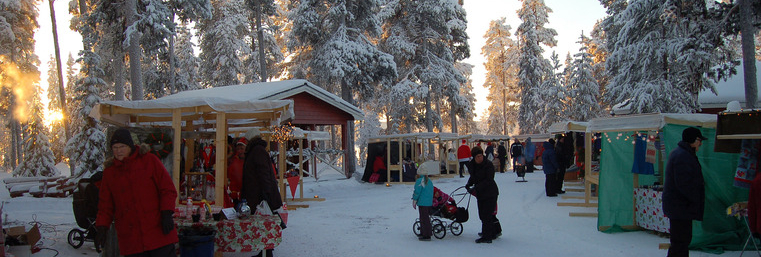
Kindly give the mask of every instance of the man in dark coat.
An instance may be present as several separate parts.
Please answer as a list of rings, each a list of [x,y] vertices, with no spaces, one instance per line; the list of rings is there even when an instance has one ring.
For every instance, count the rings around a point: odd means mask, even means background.
[[[246,200],[249,206],[253,210],[262,200],[266,200],[271,210],[276,210],[282,207],[282,202],[274,172],[273,164],[268,151],[266,150],[267,142],[262,139],[260,131],[256,128],[252,128],[246,134],[246,138],[248,138],[249,142],[246,148],[245,161],[243,167],[243,174],[241,192],[241,198]],[[272,250],[267,250],[266,256],[272,256]]]
[[[500,164],[500,168],[499,172],[502,173],[504,173],[505,172],[507,155],[507,150],[505,146],[504,147],[504,142],[500,142],[500,143],[497,150],[498,157]]]
[[[570,162],[572,157],[571,153],[572,153],[571,149],[566,139],[569,136],[563,136],[561,135],[555,145],[555,153],[558,166],[556,167],[557,169],[555,184],[557,194],[564,194],[565,192],[563,189],[562,191],[566,169],[570,166]]]
[[[467,163],[470,177],[466,185],[468,192],[475,194],[477,201],[479,217],[482,222],[482,233],[480,233],[481,238],[477,239],[475,243],[490,243],[501,234],[501,226],[495,214],[499,192],[498,187],[494,179],[495,175],[495,171],[492,163],[485,160],[483,151],[480,147],[476,147],[470,152],[474,159]]]
[[[703,217],[705,201],[705,184],[702,172],[702,168],[697,157],[696,152],[706,138],[702,134],[698,128],[688,127],[682,131],[682,140],[669,156],[665,171],[665,182],[663,196],[663,212],[670,220],[670,240],[671,244],[667,256],[690,256],[688,247],[692,238],[692,220],[702,221]]]
[[[542,161],[543,171],[546,177],[545,186],[546,195],[549,197],[557,197],[557,167],[559,166],[557,161],[555,148],[554,147],[554,140],[550,138],[549,142],[543,142],[544,151],[542,155]]]

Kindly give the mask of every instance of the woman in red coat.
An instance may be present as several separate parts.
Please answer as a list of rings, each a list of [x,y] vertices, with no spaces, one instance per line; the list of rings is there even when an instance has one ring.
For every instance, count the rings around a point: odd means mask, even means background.
[[[113,164],[107,166],[103,173],[103,178],[99,196],[98,214],[96,221],[96,226],[98,230],[96,243],[100,245],[105,241],[106,233],[111,223],[114,221],[119,243],[120,254],[126,256],[176,256],[175,244],[178,240],[177,232],[172,219],[177,193],[171,178],[158,157],[146,151],[150,149],[135,147],[129,131],[122,128],[115,131],[109,143],[114,154]]]

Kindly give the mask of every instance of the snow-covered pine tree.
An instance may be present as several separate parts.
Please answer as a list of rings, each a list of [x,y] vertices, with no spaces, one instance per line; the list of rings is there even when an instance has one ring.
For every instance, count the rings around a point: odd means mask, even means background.
[[[293,21],[293,25],[289,49],[311,49],[311,51],[295,50],[299,55],[308,54],[308,56],[295,57],[301,60],[309,60],[305,64],[308,68],[307,78],[314,81],[334,93],[340,93],[342,99],[354,105],[354,95],[362,99],[370,99],[375,91],[377,85],[390,83],[396,75],[396,67],[391,56],[379,50],[373,42],[373,38],[381,35],[381,23],[378,16],[381,1],[376,0],[356,1],[329,0],[325,1],[311,0],[303,0],[292,12],[289,16]],[[356,158],[354,151],[354,123],[348,123],[346,171],[354,172]],[[346,174],[348,178],[352,174]]]
[[[595,22],[595,24],[591,33],[590,44],[587,52],[592,55],[592,63],[593,71],[592,73],[600,88],[600,96],[602,96],[605,88],[606,88],[610,78],[606,69],[606,60],[609,55],[605,37],[605,33],[602,29],[601,21]],[[609,105],[600,97],[601,110],[608,110]]]
[[[637,0],[629,2],[625,10],[614,19],[620,28],[615,46],[607,60],[609,70],[613,77],[605,92],[605,100],[612,104],[626,104],[633,113],[667,112],[690,113],[699,110],[697,96],[701,89],[714,90],[713,80],[722,68],[719,64],[728,60],[722,39],[716,40],[712,27],[718,26],[717,22],[707,18],[706,1],[699,0],[674,2],[653,0]]]
[[[548,22],[548,14],[553,11],[546,6],[543,0],[522,0],[522,7],[517,11],[519,17],[522,21],[516,32],[520,46],[519,73],[519,86],[521,89],[521,101],[518,119],[521,134],[527,134],[538,133],[542,117],[536,116],[535,112],[541,108],[543,103],[535,101],[541,98],[536,89],[540,87],[542,79],[549,64],[547,60],[542,57],[543,50],[540,45],[543,44],[551,47],[555,46],[557,42],[554,38],[558,33],[553,29],[544,27]]]
[[[500,19],[491,21],[489,28],[484,36],[486,42],[482,49],[482,54],[486,60],[484,64],[486,71],[486,79],[483,86],[489,89],[489,93],[487,99],[491,104],[488,108],[488,129],[487,133],[503,134],[506,135],[510,134],[510,128],[517,127],[517,103],[519,103],[520,89],[517,82],[518,62],[518,46],[511,37],[511,28],[507,23],[504,17]]]
[[[433,111],[434,99],[447,99],[461,119],[472,119],[474,115],[470,111],[469,103],[461,97],[459,88],[466,82],[466,78],[455,68],[455,64],[469,56],[467,41],[465,13],[461,6],[454,0],[439,1],[435,0],[414,1],[408,0],[393,1],[384,7],[381,14],[386,23],[380,45],[383,51],[392,55],[397,65],[398,75],[392,89],[397,97],[390,111],[392,119],[403,119],[407,106],[395,104],[412,98],[411,107],[418,118],[405,123],[417,128],[433,131],[434,127],[441,129],[441,115]]]
[[[452,117],[452,113],[449,113],[450,119],[449,118],[451,131],[454,133],[466,134],[479,133],[482,131],[477,128],[479,123],[475,121],[474,107],[476,100],[473,88],[471,76],[473,72],[474,65],[462,62],[457,62],[455,65],[455,69],[459,71],[466,79],[466,83],[462,84],[459,88],[460,91],[457,97],[463,99],[461,101],[468,104],[459,107],[464,108],[454,113],[458,116],[463,117],[458,123],[456,117]],[[451,108],[456,108],[459,106],[453,105],[449,105],[450,110],[451,112]]]
[[[48,105],[48,110],[54,115],[60,115],[61,113],[60,97],[58,79],[57,67],[55,58],[51,55],[48,62],[48,83],[47,96],[49,100]],[[64,158],[63,151],[66,141],[65,132],[62,119],[53,119],[50,125],[50,131],[49,135],[50,143],[50,148],[54,155],[54,163],[62,162]]]
[[[250,48],[244,39],[248,33],[248,18],[245,5],[243,0],[215,0],[211,2],[213,9],[213,14],[211,19],[201,21],[197,26],[200,39],[200,48],[201,52],[199,56],[201,60],[200,71],[203,87],[215,87],[241,84],[240,75],[244,74],[244,66],[239,56],[250,55]]]
[[[561,83],[565,74],[560,69],[561,67],[558,55],[553,51],[551,55],[550,65],[546,67],[544,78],[540,87],[531,89],[535,91],[531,96],[538,96],[537,102],[544,103],[541,107],[535,111],[535,115],[540,118],[535,126],[538,128],[538,132],[546,133],[551,124],[568,119],[568,106],[567,102],[568,98],[568,94],[566,86]]]
[[[9,127],[11,135],[0,140],[10,143],[9,147],[5,147],[0,150],[10,152],[11,166],[15,168],[16,163],[21,160],[22,139],[21,134],[22,129],[19,121],[26,117],[19,117],[13,112],[18,108],[24,108],[20,102],[25,100],[20,99],[14,95],[13,89],[5,85],[31,85],[38,82],[39,76],[38,66],[40,61],[35,54],[35,42],[34,38],[35,32],[38,27],[36,1],[30,0],[0,1],[0,23],[0,109],[3,111],[0,115],[4,122],[3,126]],[[11,76],[11,69],[16,69],[19,73],[37,80],[33,83],[25,82],[14,82],[17,76]]]
[[[65,152],[71,161],[77,164],[70,174],[74,177],[84,173],[102,171],[103,169],[104,156],[106,143],[106,136],[97,120],[89,116],[94,105],[100,101],[98,89],[105,85],[105,81],[101,78],[103,71],[99,67],[100,57],[92,51],[82,50],[80,61],[82,65],[81,71],[82,75],[76,83],[76,101],[80,104],[77,109],[77,112],[72,114],[79,116],[82,121],[81,128],[78,133],[74,134],[67,143]]]
[[[104,73],[100,66],[101,59],[99,55],[92,50],[99,39],[93,24],[86,22],[75,22],[71,24],[76,25],[75,30],[81,33],[83,40],[83,49],[78,60],[81,65],[80,72],[74,85],[74,91],[71,95],[75,98],[70,102],[79,104],[71,114],[81,121],[79,127],[67,143],[64,152],[69,158],[70,166],[74,167],[71,171],[71,176],[77,176],[89,172],[103,171],[103,166],[106,141],[106,137],[98,121],[89,116],[92,109],[100,100],[99,89],[104,87],[106,83],[102,78]],[[83,20],[87,20],[90,13],[80,15]]]
[[[285,57],[281,51],[281,47],[278,43],[276,36],[279,29],[276,23],[275,15],[279,15],[280,5],[272,0],[247,0],[246,4],[250,18],[250,32],[247,36],[250,46],[250,56],[242,56],[245,67],[244,83],[264,81],[279,77],[282,70],[282,63]],[[261,79],[263,70],[266,74],[266,78]],[[263,64],[266,70],[260,69]]]
[[[40,99],[41,92],[38,90],[33,90],[33,92],[27,92],[31,94],[31,98],[28,103],[29,109],[27,122],[24,125],[24,158],[20,163],[13,171],[13,177],[32,177],[41,176],[50,177],[60,175],[55,166],[54,154],[51,149],[49,140],[47,127],[43,124],[43,108]]]
[[[187,28],[188,24],[183,22],[177,28],[177,45],[175,49],[176,60],[177,64],[174,71],[177,75],[176,86],[171,93],[175,93],[183,91],[199,89],[200,87],[200,79],[199,74],[200,58],[197,57],[194,52],[195,43],[192,42],[192,32]]]
[[[591,41],[582,33],[578,42],[581,46],[578,53],[574,54],[574,58],[571,68],[570,84],[566,85],[569,90],[568,116],[571,120],[578,121],[588,121],[601,115],[600,102],[599,87],[593,75],[593,66],[592,68],[593,56],[588,52]]]

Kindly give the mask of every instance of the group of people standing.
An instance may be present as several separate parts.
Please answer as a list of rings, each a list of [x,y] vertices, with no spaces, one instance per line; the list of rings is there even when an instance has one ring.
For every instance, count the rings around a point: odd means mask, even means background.
[[[170,175],[157,156],[149,152],[151,146],[145,145],[136,146],[128,129],[120,128],[114,132],[109,142],[113,155],[113,159],[105,163],[100,184],[97,216],[95,224],[97,229],[96,246],[103,246],[107,240],[108,231],[114,226],[118,240],[119,253],[124,256],[155,257],[176,256],[175,244],[179,241],[173,218],[178,194]],[[272,210],[279,209],[282,205],[273,170],[273,163],[266,150],[267,142],[263,140],[258,129],[251,129],[246,134],[246,140],[241,140],[236,143],[236,150],[230,161],[234,170],[228,175],[231,180],[241,180],[230,184],[232,190],[227,196],[243,199],[254,205],[265,199]],[[272,252],[268,249],[267,256],[272,256]]]
[[[562,188],[567,167],[568,169],[573,163],[573,150],[572,143],[566,141],[566,136],[560,136],[557,142],[553,139],[549,139],[548,141],[543,143],[542,164],[546,179],[545,182],[545,192],[547,197],[555,197],[559,194],[564,194],[565,192]]]

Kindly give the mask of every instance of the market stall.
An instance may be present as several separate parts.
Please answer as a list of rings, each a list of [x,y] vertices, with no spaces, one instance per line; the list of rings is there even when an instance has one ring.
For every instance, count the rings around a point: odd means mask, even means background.
[[[458,140],[457,134],[452,133],[444,133],[424,132],[420,133],[416,133],[383,135],[370,138],[368,142],[368,161],[362,181],[370,181],[370,174],[374,172],[373,167],[378,156],[385,161],[385,176],[381,175],[381,181],[393,183],[409,183],[414,182],[415,167],[415,163],[422,162],[421,160],[432,160],[443,161],[447,160],[446,149],[446,144]],[[444,175],[453,176],[453,171],[447,171]]]
[[[169,136],[172,143],[173,149],[181,149],[182,132],[205,133],[212,135],[209,143],[219,144],[220,154],[209,155],[208,162],[203,165],[209,165],[213,162],[214,172],[206,175],[214,178],[214,193],[199,197],[213,196],[209,201],[221,206],[223,202],[224,193],[224,183],[227,179],[226,164],[227,155],[223,154],[230,128],[241,127],[268,127],[281,124],[282,122],[293,118],[293,100],[261,100],[251,99],[246,92],[256,89],[244,87],[222,87],[181,92],[174,95],[153,100],[129,101],[105,101],[95,106],[91,115],[102,121],[122,127],[153,127],[170,128],[172,132]],[[171,170],[173,181],[178,192],[185,192],[180,187],[180,173],[181,151],[171,151],[171,159],[173,164]],[[192,166],[187,168],[183,173],[189,173]],[[197,204],[200,199],[194,199]]]
[[[592,119],[586,132],[599,132],[601,141],[598,210],[598,230],[605,232],[615,232],[648,228],[660,231],[668,227],[667,223],[647,223],[653,221],[662,222],[666,217],[661,216],[661,205],[658,197],[662,183],[662,173],[665,166],[664,160],[681,139],[682,130],[690,126],[699,128],[704,136],[714,139],[717,115],[705,114],[644,114],[637,115]],[[731,186],[737,159],[737,154],[720,153],[713,151],[715,140],[705,140],[697,155],[702,167],[706,185],[706,193],[705,214],[702,222],[694,223],[691,249],[720,247],[724,249],[737,249],[743,228],[737,220],[727,217],[726,210],[728,206],[747,197],[747,191]],[[644,153],[644,162],[636,156]],[[641,194],[635,197],[635,188]]]
[[[595,161],[600,161],[592,159],[593,145],[593,134],[587,132],[589,122],[569,121],[563,121],[552,124],[548,130],[551,135],[570,135],[574,140],[576,146],[574,150],[576,157],[582,157],[576,160],[576,163],[581,163],[584,165],[579,168],[579,173],[583,172],[583,176],[579,174],[576,176],[584,178],[583,185],[584,197],[565,195],[562,196],[563,199],[584,199],[583,203],[575,202],[558,202],[558,206],[595,207],[597,207],[597,197],[592,196],[592,188],[597,186],[599,179],[599,172],[595,169],[597,165]],[[582,212],[570,212],[569,216],[596,216],[596,213]],[[566,185],[567,191],[569,183],[567,181]],[[566,172],[567,177],[570,172]],[[585,172],[588,170],[592,172]],[[591,165],[586,165],[588,163]]]

